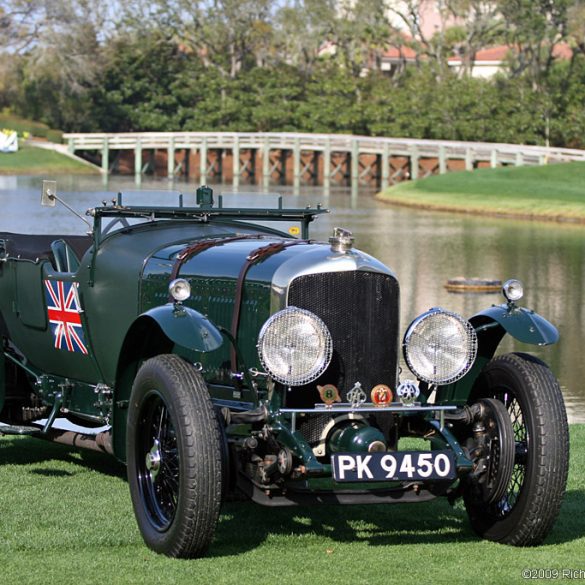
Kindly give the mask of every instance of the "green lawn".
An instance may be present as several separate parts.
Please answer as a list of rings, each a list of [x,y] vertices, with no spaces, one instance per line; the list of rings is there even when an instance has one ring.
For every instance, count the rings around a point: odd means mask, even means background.
[[[0,175],[5,175],[24,174],[28,175],[59,174],[94,174],[100,172],[96,169],[69,157],[53,151],[29,146],[22,146],[16,153],[0,153]]]
[[[93,453],[79,453],[68,448],[25,438],[0,438],[0,562],[4,583],[35,584],[88,584],[161,583],[259,585],[383,584],[398,583],[522,583],[524,569],[585,570],[585,425],[571,426],[571,465],[568,489],[559,520],[544,545],[534,548],[520,549],[478,540],[470,530],[464,510],[442,500],[416,505],[267,509],[248,502],[225,504],[215,540],[207,558],[190,561],[173,560],[154,554],[143,545],[134,520],[123,468],[110,458]]]
[[[379,195],[380,200],[398,204],[452,211],[471,212],[534,218],[585,222],[585,163],[574,162],[536,167],[505,167],[494,169],[481,169],[470,172],[454,172],[410,182],[405,182],[389,188]]]

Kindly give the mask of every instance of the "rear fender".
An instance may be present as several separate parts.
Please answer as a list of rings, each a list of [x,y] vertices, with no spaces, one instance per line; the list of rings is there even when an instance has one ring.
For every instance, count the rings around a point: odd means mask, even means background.
[[[532,310],[511,303],[494,306],[478,313],[469,319],[477,334],[478,340],[478,347],[477,356],[474,364],[466,376],[455,383],[439,388],[439,403],[460,404],[465,404],[476,380],[483,368],[493,357],[499,344],[506,333],[521,342],[541,346],[555,344],[559,338],[558,329],[547,320]]]

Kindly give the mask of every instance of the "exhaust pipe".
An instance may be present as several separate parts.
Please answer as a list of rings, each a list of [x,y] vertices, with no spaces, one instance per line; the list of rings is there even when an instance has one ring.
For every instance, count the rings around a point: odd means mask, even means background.
[[[110,431],[105,431],[95,434],[86,434],[73,431],[65,431],[53,429],[44,434],[37,434],[35,436],[49,441],[78,448],[90,450],[114,455],[112,440],[112,435]]]

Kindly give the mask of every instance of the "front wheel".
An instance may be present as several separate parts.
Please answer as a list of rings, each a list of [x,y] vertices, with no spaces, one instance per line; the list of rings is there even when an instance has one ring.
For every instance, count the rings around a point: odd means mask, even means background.
[[[160,355],[145,362],[140,369],[133,384],[129,408],[127,435],[127,470],[131,496],[137,522],[145,543],[154,551],[174,557],[191,558],[203,555],[212,541],[219,514],[222,491],[222,469],[219,431],[216,416],[204,380],[194,368],[176,355]]]
[[[497,399],[505,405],[511,419],[514,436],[515,448],[512,475],[502,496],[495,501],[488,502],[470,479],[464,485],[464,501],[473,529],[481,536],[486,539],[516,546],[530,546],[540,544],[551,529],[558,515],[566,486],[569,456],[569,433],[564,403],[558,382],[547,366],[542,362],[527,354],[514,353],[499,356],[491,360],[483,370],[475,384],[470,399],[471,403],[483,398]]]

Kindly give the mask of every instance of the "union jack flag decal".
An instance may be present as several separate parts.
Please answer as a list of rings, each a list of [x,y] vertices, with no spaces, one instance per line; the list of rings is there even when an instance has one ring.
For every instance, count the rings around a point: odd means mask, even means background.
[[[88,352],[85,342],[83,329],[80,314],[82,312],[77,291],[78,283],[71,282],[44,280],[49,324],[54,337],[54,347],[72,352],[80,352],[87,356]]]

